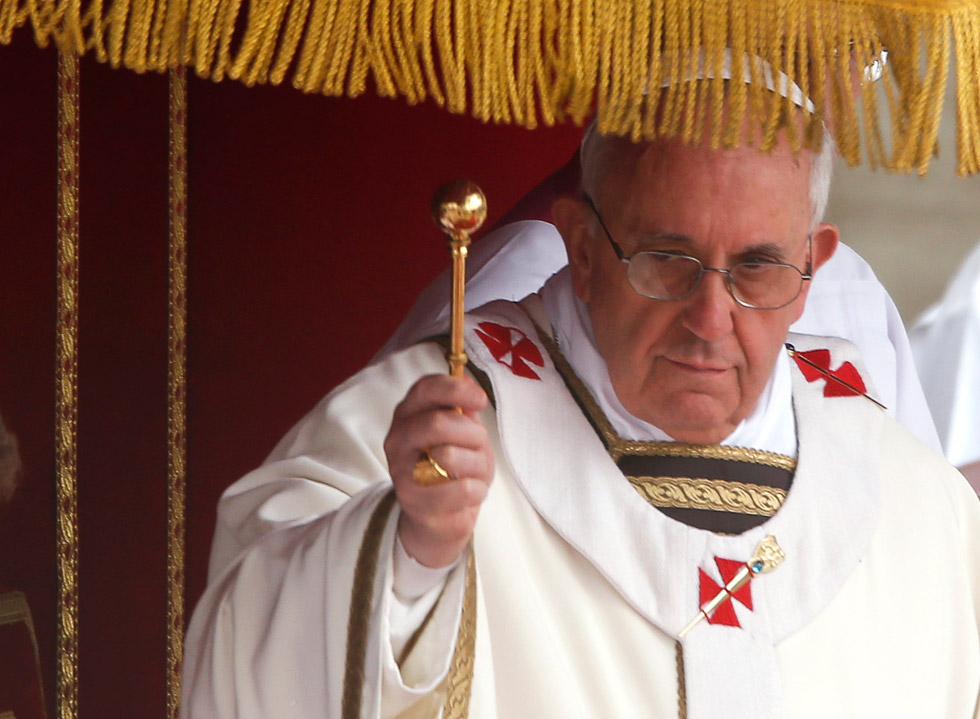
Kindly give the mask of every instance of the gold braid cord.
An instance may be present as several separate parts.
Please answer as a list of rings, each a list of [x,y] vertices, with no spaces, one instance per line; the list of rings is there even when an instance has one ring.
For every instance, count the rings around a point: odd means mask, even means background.
[[[78,713],[78,590],[77,441],[78,396],[77,391],[78,344],[79,208],[78,200],[79,174],[79,60],[72,53],[59,53],[58,76],[58,130],[57,291],[55,433],[56,445],[56,537],[58,560],[57,715],[60,719],[74,719]]]
[[[185,566],[185,486],[186,456],[186,364],[187,260],[186,237],[187,155],[186,147],[187,105],[186,71],[176,67],[169,75],[169,276],[168,393],[168,524],[167,547],[167,718],[174,719],[178,716],[180,696],[180,673],[183,649]]]
[[[467,112],[484,121],[515,123],[529,128],[570,118],[581,123],[596,105],[603,130],[640,139],[680,135],[691,141],[708,132],[713,145],[736,146],[746,115],[763,131],[758,143],[768,146],[794,106],[791,101],[765,90],[782,82],[769,69],[786,74],[812,99],[815,112],[800,130],[793,122],[793,146],[820,144],[819,119],[830,120],[843,155],[853,164],[862,160],[861,146],[870,164],[924,172],[933,154],[950,59],[956,59],[959,173],[980,172],[980,0],[250,0],[0,0],[0,43],[9,42],[14,28],[30,23],[40,46],[53,39],[63,48],[140,72],[189,65],[202,77],[279,85],[288,77],[303,92],[356,96],[371,87],[383,96],[399,96],[414,104],[428,98],[456,113]],[[850,90],[884,48],[888,53],[879,94],[869,82],[864,91]],[[751,79],[726,88],[721,74],[727,61],[732,76]],[[728,111],[722,116],[722,92],[729,94]],[[684,82],[698,75],[715,79],[698,83]]]

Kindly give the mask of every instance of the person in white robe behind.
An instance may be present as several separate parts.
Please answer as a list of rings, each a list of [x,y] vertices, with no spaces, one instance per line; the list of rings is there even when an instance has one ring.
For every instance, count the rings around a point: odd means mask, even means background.
[[[980,493],[980,244],[967,258],[950,283],[940,302],[931,307],[917,320],[910,333],[912,350],[928,403],[933,415],[947,459],[962,470],[975,489]]]

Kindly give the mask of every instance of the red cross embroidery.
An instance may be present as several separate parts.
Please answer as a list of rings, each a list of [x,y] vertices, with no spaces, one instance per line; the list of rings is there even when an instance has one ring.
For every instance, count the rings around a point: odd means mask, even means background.
[[[490,322],[480,322],[476,333],[484,343],[494,358],[499,362],[510,369],[515,375],[529,379],[540,380],[539,376],[527,363],[540,367],[544,367],[544,361],[541,353],[537,346],[519,329]]]
[[[834,370],[830,369],[831,353],[826,348],[804,352],[797,352],[793,357],[804,376],[809,383],[821,379],[826,380],[823,395],[827,397],[862,395],[867,391],[862,378],[855,367],[851,363],[846,361]],[[849,387],[826,376],[825,373],[846,383]],[[808,364],[805,360],[819,366],[824,372]]]
[[[723,584],[719,585],[707,574],[700,567],[698,571],[700,583],[699,592],[699,608],[711,600],[729,583],[738,571],[745,566],[745,562],[715,557],[715,563],[721,575]],[[732,601],[724,601],[706,620],[710,623],[737,627],[741,626],[736,615]],[[753,607],[750,581],[732,594],[733,599],[737,600],[751,611]]]

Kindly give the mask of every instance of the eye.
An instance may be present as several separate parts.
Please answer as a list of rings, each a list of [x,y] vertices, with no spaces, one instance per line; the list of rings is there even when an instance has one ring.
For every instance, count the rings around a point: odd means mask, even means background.
[[[739,263],[732,268],[732,279],[744,286],[749,283],[763,285],[767,285],[777,280],[785,266],[768,260],[754,260]]]
[[[736,266],[739,270],[748,273],[758,273],[767,271],[780,264],[772,259],[757,257],[739,262]]]

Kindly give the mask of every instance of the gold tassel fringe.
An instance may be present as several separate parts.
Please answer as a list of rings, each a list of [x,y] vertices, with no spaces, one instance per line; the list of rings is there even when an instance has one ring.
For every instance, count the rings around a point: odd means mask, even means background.
[[[788,128],[794,147],[819,144],[821,119],[831,124],[842,155],[852,164],[865,160],[892,170],[925,172],[934,153],[942,103],[951,60],[956,66],[958,173],[980,172],[980,0],[0,0],[0,43],[8,43],[15,28],[30,23],[39,46],[54,40],[60,48],[143,73],[190,65],[200,77],[279,85],[291,74],[293,85],[305,92],[355,97],[369,90],[415,103],[430,99],[456,113],[468,112],[484,121],[534,127],[571,119],[580,123],[597,109],[602,131],[643,139],[678,135],[696,141],[706,132],[714,147],[740,143],[742,120],[748,115],[761,130],[760,145],[771,145],[779,128]],[[797,111],[791,99],[765,89],[780,82],[782,72],[814,103],[802,127],[788,118]],[[883,49],[888,54],[880,82],[856,89],[864,69],[880,60]],[[725,82],[721,73],[727,61],[731,77],[750,77],[750,82]]]

